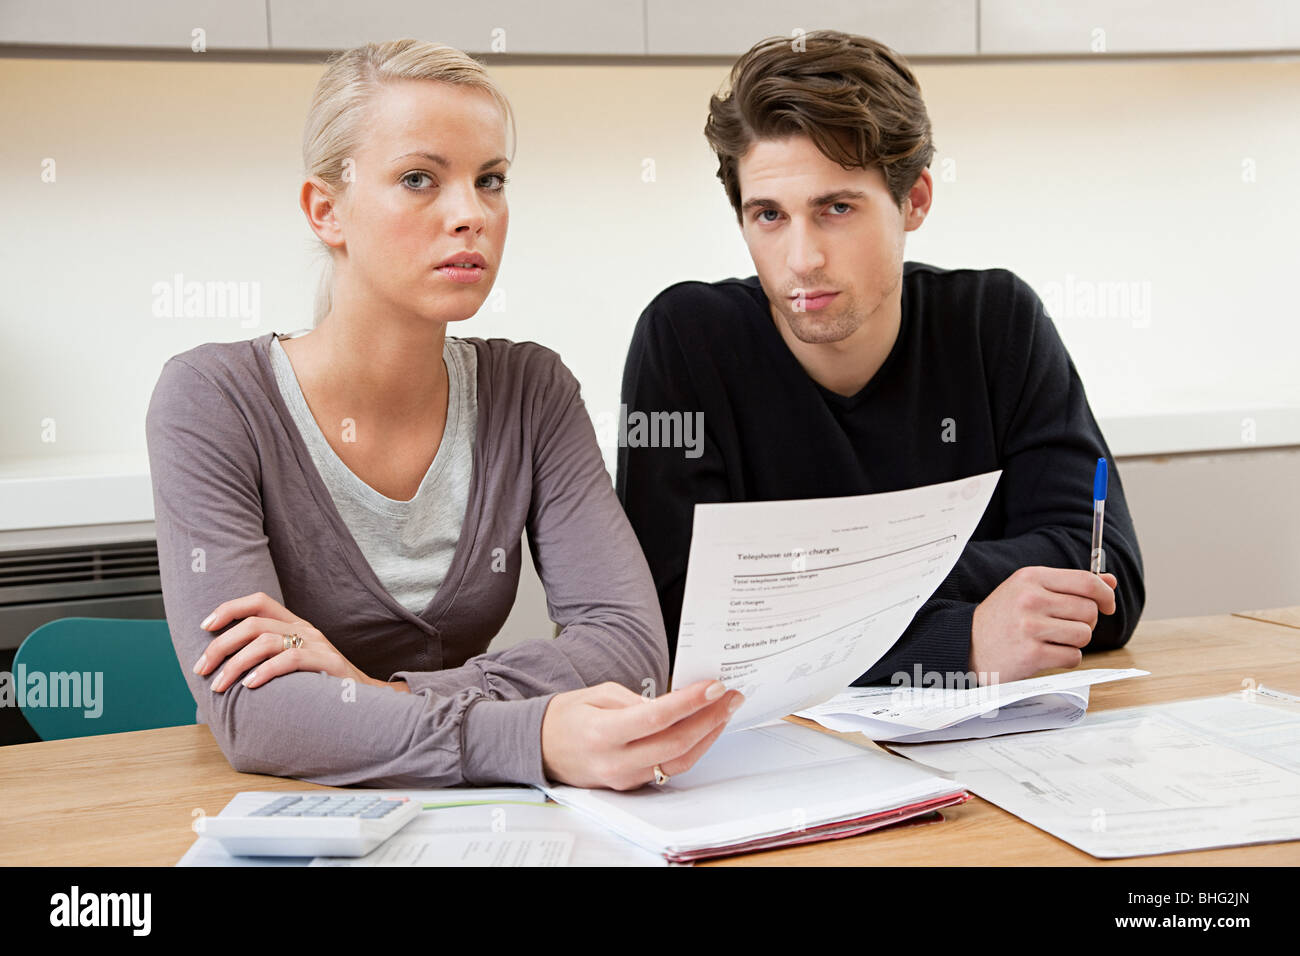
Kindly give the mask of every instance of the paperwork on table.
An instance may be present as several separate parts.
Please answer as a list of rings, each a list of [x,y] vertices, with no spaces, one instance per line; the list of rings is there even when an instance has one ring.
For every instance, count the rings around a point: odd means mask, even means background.
[[[514,867],[599,866],[665,866],[668,862],[660,855],[640,848],[580,813],[554,803],[531,805],[476,805],[428,810],[370,853],[360,858],[317,857],[311,866],[378,867],[401,866]]]
[[[890,748],[922,764],[944,772],[976,794],[1097,858],[1115,858],[1300,839],[1300,698],[1260,687],[1230,695],[1092,713],[1074,727],[1013,737],[946,743],[890,744]]]
[[[654,853],[678,862],[854,835],[894,823],[928,816],[935,810],[965,802],[970,795],[943,776],[885,752],[786,721],[719,737],[694,766],[661,785],[650,784],[627,792],[553,785],[544,789],[555,800],[583,812],[603,826]]]
[[[1087,711],[1090,685],[1150,674],[1146,670],[1130,669],[1091,669],[971,688],[954,688],[911,686],[852,687],[824,703],[797,713],[837,732],[860,732],[877,741],[917,742],[974,738],[1065,727],[1077,723]]]
[[[672,687],[714,677],[745,694],[745,702],[729,722],[726,733],[742,730],[826,701],[870,669],[896,642],[919,609],[951,571],[984,512],[1001,471],[898,492],[833,498],[696,505]]]

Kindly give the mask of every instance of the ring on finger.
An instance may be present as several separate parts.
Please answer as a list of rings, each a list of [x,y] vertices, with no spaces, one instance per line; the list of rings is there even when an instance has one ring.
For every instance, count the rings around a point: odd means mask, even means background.
[[[304,642],[302,637],[295,633],[284,635],[282,641],[282,649],[285,650],[300,648]]]
[[[660,765],[656,763],[653,768],[655,783],[660,786],[664,785],[670,778],[670,776],[664,773]]]

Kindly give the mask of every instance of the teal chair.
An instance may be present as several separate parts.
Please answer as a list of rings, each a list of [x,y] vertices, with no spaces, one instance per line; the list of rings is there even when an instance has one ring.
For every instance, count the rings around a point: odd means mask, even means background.
[[[14,688],[22,714],[42,740],[91,736],[196,723],[196,705],[176,658],[166,621],[70,617],[49,622],[32,631],[17,650],[12,665]],[[44,699],[32,700],[37,684],[44,683]]]

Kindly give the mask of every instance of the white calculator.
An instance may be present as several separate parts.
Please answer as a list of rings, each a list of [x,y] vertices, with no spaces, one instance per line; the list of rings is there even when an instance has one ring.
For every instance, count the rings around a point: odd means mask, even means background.
[[[229,854],[236,856],[290,856],[299,857],[332,856],[354,857],[366,855],[421,814],[422,803],[403,797],[386,797],[371,793],[355,794],[313,791],[267,796],[266,801],[254,809],[235,815],[225,814],[204,818],[201,834],[218,840]]]

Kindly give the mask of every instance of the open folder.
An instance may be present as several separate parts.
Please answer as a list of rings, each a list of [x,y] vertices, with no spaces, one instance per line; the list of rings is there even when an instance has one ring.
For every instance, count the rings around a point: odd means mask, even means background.
[[[543,788],[551,798],[587,815],[628,840],[676,863],[847,836],[922,817],[970,799],[970,794],[951,781],[902,758],[790,722],[780,721],[719,737],[704,760],[661,786],[653,784],[628,792],[558,786]]]

